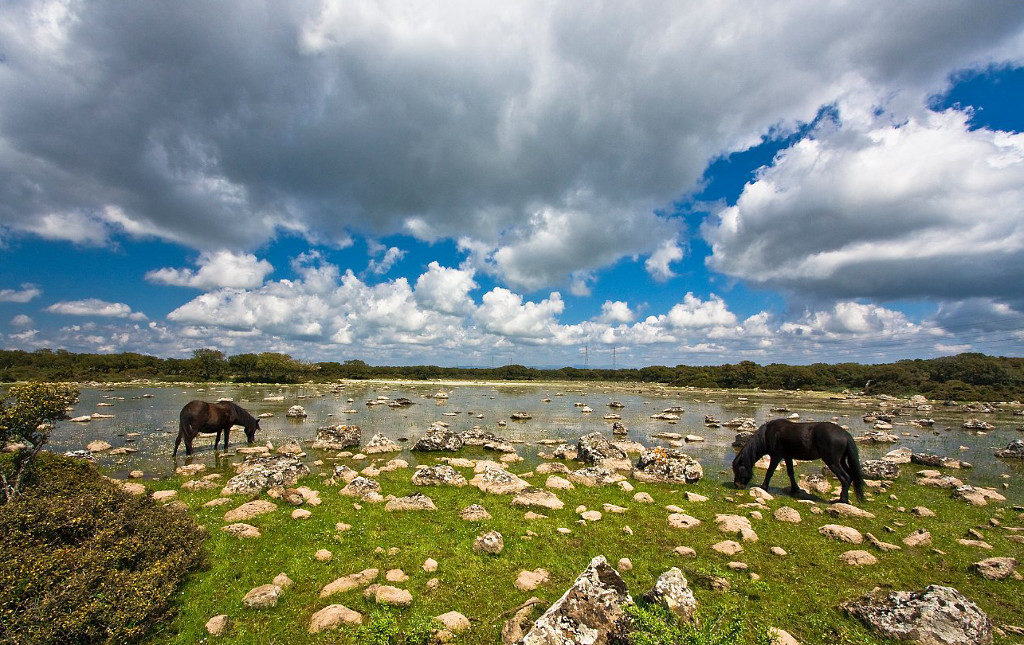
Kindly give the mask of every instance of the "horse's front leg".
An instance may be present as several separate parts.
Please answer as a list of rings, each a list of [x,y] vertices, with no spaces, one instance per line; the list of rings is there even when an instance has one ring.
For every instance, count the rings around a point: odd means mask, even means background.
[[[787,471],[790,481],[791,486],[790,489],[790,494],[795,497],[799,494],[799,490],[795,476],[793,459],[788,457],[785,460]]]
[[[222,431],[218,430],[216,434],[214,449],[216,451],[221,438]]]
[[[771,455],[770,461],[765,477],[762,488],[767,491],[771,479],[780,461],[780,456]]]
[[[228,447],[229,441],[230,427],[224,429],[224,450],[226,451]]]

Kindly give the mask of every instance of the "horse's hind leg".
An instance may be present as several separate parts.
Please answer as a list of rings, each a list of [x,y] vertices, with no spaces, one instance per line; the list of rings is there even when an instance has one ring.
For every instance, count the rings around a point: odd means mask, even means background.
[[[224,429],[224,450],[226,451],[228,447],[230,430],[230,427]]]
[[[216,436],[215,440],[214,449],[216,451],[220,441],[221,437],[221,430],[218,430]]]
[[[182,434],[180,431],[179,434],[176,439],[175,444],[174,450],[172,454],[172,456],[176,456],[177,453],[182,440]]]
[[[829,468],[837,477],[840,481],[842,487],[839,499],[839,503],[849,503],[849,489],[852,482],[852,478],[837,460],[825,463]]]
[[[762,488],[767,491],[771,479],[780,461],[780,458],[776,456],[771,456],[770,461],[765,477]]]
[[[191,456],[193,453],[193,437],[185,436],[186,455]]]
[[[796,480],[794,470],[794,466],[792,458],[787,457],[785,460],[787,471],[791,485],[790,488],[790,494],[795,497],[799,494],[799,489]]]

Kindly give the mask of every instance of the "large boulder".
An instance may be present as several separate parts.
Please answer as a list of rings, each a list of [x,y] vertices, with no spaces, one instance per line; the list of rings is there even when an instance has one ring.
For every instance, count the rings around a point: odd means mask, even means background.
[[[238,494],[255,495],[269,488],[292,486],[296,484],[299,478],[310,473],[309,468],[297,458],[285,455],[273,456],[256,457],[248,459],[237,466],[239,473],[230,479],[222,490],[222,494]]]
[[[395,442],[389,438],[379,433],[373,436],[361,450],[364,454],[374,454],[396,452],[401,452],[402,448]]]
[[[413,450],[418,451],[456,451],[462,448],[464,444],[464,440],[460,434],[441,426],[433,426],[415,444]]]
[[[1017,439],[1012,441],[1003,449],[996,451],[995,455],[998,457],[1005,458],[1024,459],[1024,440]]]
[[[972,564],[969,568],[982,577],[991,580],[1001,580],[1009,577],[1014,574],[1018,563],[1016,559],[1011,557],[991,557]]]
[[[288,410],[285,416],[289,418],[303,418],[307,417],[307,413],[301,405],[292,405]]]
[[[346,448],[359,446],[361,439],[361,431],[359,427],[354,425],[342,425],[327,426],[321,427],[317,429],[316,438],[312,446],[315,449],[334,450],[342,450]]]
[[[899,591],[886,594],[870,594],[858,599],[845,603],[842,607],[846,613],[858,619],[880,635],[896,640],[912,641],[921,645],[987,645],[993,642],[993,627],[986,614],[973,602],[951,587],[931,585],[919,592]]]
[[[431,466],[419,466],[412,476],[412,484],[419,486],[446,486],[463,487],[468,483],[465,477],[449,465],[445,464]]]
[[[641,454],[633,470],[633,477],[642,482],[685,483],[694,483],[700,480],[704,474],[700,462],[679,450],[662,448],[654,448]]]
[[[533,625],[521,640],[522,645],[573,645],[583,643],[590,645],[606,645],[623,640],[630,629],[631,621],[624,608],[634,603],[625,584],[615,569],[601,556],[596,556],[561,598],[554,603]]]
[[[598,465],[603,465],[614,468],[616,462],[624,462],[628,460],[626,453],[620,448],[612,443],[598,432],[594,432],[580,437],[577,444],[577,460],[587,464]],[[613,464],[606,464],[609,460]]]
[[[876,460],[866,460],[861,464],[863,474],[866,479],[877,480],[894,480],[898,478],[900,473],[899,464],[882,459]]]

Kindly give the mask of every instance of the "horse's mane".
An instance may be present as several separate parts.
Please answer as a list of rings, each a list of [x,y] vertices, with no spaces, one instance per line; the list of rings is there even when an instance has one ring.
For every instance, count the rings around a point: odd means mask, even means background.
[[[762,455],[767,452],[766,446],[765,434],[767,423],[757,429],[740,451],[737,457],[740,461],[739,463],[751,466]]]
[[[230,401],[229,403],[238,420],[242,421],[242,425],[248,425],[257,422],[257,419],[247,411],[236,403]]]

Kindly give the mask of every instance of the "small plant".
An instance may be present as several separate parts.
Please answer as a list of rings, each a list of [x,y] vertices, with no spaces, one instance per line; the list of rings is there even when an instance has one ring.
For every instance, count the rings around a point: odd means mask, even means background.
[[[668,610],[657,604],[641,603],[627,607],[627,612],[633,620],[635,630],[630,636],[633,645],[771,645],[771,637],[766,627],[749,627],[744,620],[744,614],[737,606],[725,606],[699,609],[694,623],[684,623]]]
[[[25,472],[47,441],[53,422],[66,418],[66,408],[77,399],[78,391],[73,385],[65,383],[25,383],[11,386],[7,393],[0,401],[0,449],[11,443],[27,442],[28,446],[17,451],[9,466],[0,468],[0,485],[2,492],[0,503],[6,504],[17,497],[21,489]]]
[[[428,645],[432,640],[435,633],[444,628],[439,622],[432,618],[413,614],[402,625],[393,611],[385,609],[374,612],[366,623],[357,628],[354,633],[356,641],[362,645]]]

